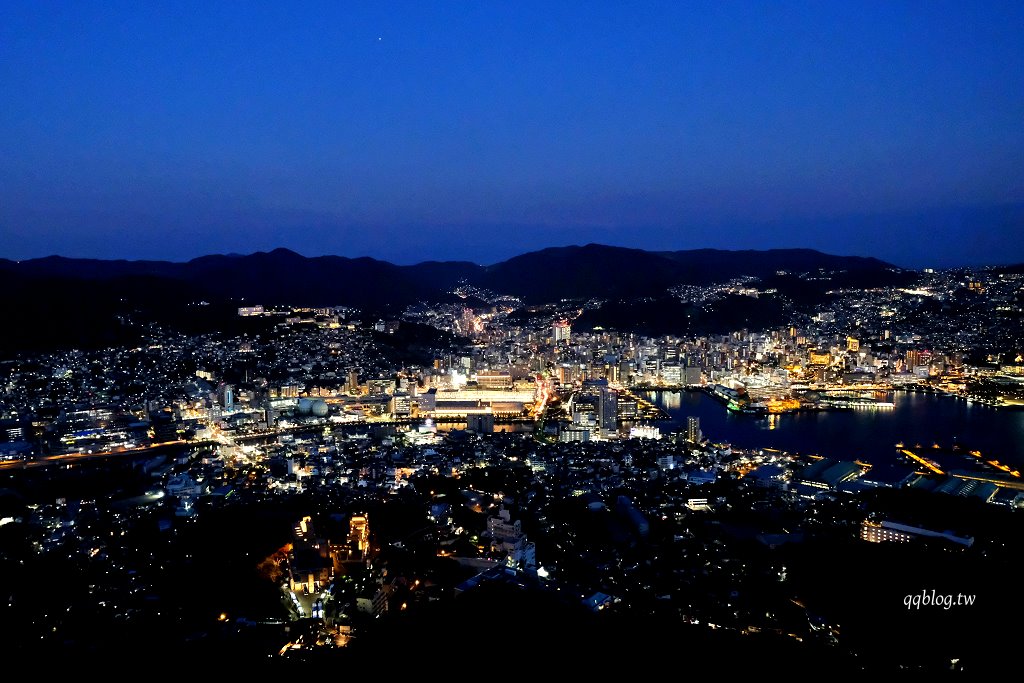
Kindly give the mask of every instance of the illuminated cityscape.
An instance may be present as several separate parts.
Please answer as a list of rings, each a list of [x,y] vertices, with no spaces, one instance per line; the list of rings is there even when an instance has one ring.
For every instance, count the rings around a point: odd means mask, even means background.
[[[1012,268],[911,272],[916,284],[830,291],[814,309],[792,306],[780,326],[709,334],[652,336],[587,322],[603,302],[589,299],[538,305],[477,289],[471,305],[417,303],[387,316],[345,307],[237,306],[216,331],[188,335],[140,310],[122,321],[137,334],[137,345],[15,354],[0,363],[2,435],[0,467],[5,489],[4,531],[21,540],[6,555],[41,570],[68,572],[81,586],[64,609],[15,589],[8,605],[24,628],[18,641],[39,637],[46,646],[90,647],[90,633],[114,631],[125,639],[136,624],[158,625],[175,642],[198,628],[206,645],[309,662],[332,652],[377,648],[403,612],[432,613],[468,596],[512,589],[611,620],[645,614],[698,628],[757,636],[769,650],[777,637],[806,645],[806,656],[839,662],[862,655],[843,640],[838,606],[819,594],[816,610],[805,604],[823,547],[856,565],[872,555],[864,544],[906,545],[915,563],[957,552],[999,566],[1018,550],[1002,535],[1024,508],[1021,452],[980,446],[969,434],[921,443],[902,422],[901,407],[923,400],[982,414],[986,424],[1024,417],[1024,365],[1019,324],[1024,283]],[[871,441],[847,457],[836,437],[801,437],[811,451],[772,447],[773,434],[806,432],[805,419],[887,420],[906,443]],[[175,595],[172,585],[192,572],[191,556],[255,577],[221,576],[232,587],[200,603]],[[672,295],[705,306],[719,296],[776,297],[759,277],[675,290]],[[707,423],[722,418],[753,427],[759,443],[740,443]],[[248,527],[234,551],[205,539],[223,524]]]
[[[5,294],[0,354],[0,640],[13,662],[70,662],[111,675],[149,675],[165,661],[204,672],[255,665],[293,675],[555,677],[657,670],[687,675],[1001,673],[1016,671],[1024,542],[1024,270],[1024,6],[1011,3],[452,3],[44,4],[13,1],[0,22],[0,290]]]

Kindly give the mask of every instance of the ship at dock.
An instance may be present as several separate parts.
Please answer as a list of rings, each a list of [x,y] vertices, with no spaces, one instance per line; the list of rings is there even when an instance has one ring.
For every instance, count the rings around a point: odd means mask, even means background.
[[[762,416],[767,415],[767,408],[764,403],[753,401],[746,389],[741,387],[736,389],[720,384],[708,386],[708,393],[726,405],[727,409],[735,413]]]
[[[895,403],[889,399],[887,393],[882,391],[863,391],[840,389],[824,389],[822,390],[807,390],[798,394],[802,409],[813,410],[890,410],[895,407]]]

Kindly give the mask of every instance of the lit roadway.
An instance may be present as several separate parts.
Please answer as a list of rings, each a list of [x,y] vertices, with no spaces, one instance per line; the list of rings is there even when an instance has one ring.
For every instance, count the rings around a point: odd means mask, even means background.
[[[993,484],[997,486],[1011,489],[1024,491],[1024,482],[1001,479],[975,475],[965,473],[955,472],[949,474],[959,479],[978,481]]]
[[[194,441],[174,440],[176,441],[163,442],[135,448],[112,451],[104,451],[93,453],[71,453],[38,457],[31,460],[13,460],[0,462],[0,470],[15,469],[20,469],[67,464],[112,457],[142,455],[148,452],[167,447],[180,445],[201,446],[212,444],[212,441]]]
[[[949,475],[959,479],[978,481],[993,484],[1002,487],[1017,490],[1024,490],[1024,482],[1011,480],[957,472],[948,472]],[[921,457],[910,451],[905,449],[901,449],[901,453],[922,465],[931,471],[937,474],[946,474],[933,463],[929,460]],[[999,465],[997,461],[990,461],[989,464],[993,464],[1000,469],[1007,472],[1013,476],[1019,476],[1018,472],[1012,471],[1006,466]]]
[[[547,384],[539,374],[536,378],[536,390],[539,398],[534,407],[534,418],[538,421],[542,421],[550,398],[550,390]]]
[[[943,474],[945,473],[933,463],[931,461],[921,457],[909,450],[901,449],[901,452],[906,456],[917,462],[936,474]]]

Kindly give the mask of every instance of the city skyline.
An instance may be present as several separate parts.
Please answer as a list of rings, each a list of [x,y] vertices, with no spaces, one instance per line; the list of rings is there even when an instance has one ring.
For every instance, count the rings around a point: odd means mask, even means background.
[[[0,237],[8,259],[48,256],[184,260],[205,254],[289,248],[308,255],[370,256],[398,263],[454,259],[488,263],[536,248],[593,242],[650,249],[806,247],[839,254],[874,256],[910,269],[1024,261],[1018,236],[1024,223],[1024,52],[1019,41],[1024,11],[1015,3],[866,3],[853,7],[800,4],[517,5],[463,4],[345,8],[315,3],[293,8],[145,4],[133,7],[84,3],[71,5],[7,5],[0,23],[0,186]]]
[[[647,647],[656,663],[679,647],[697,647],[716,674],[780,660],[860,672],[998,670],[1016,631],[992,627],[1020,612],[1016,581],[1024,503],[1024,357],[1020,321],[1024,276],[1015,269],[897,273],[875,264],[868,287],[850,286],[850,270],[824,267],[670,287],[662,296],[631,298],[632,325],[598,297],[600,279],[580,299],[554,295],[541,305],[464,283],[385,314],[345,305],[316,305],[163,300],[154,280],[140,277],[115,286],[117,308],[104,308],[101,289],[75,282],[87,305],[64,296],[42,296],[34,319],[17,313],[20,349],[0,357],[0,568],[12,577],[2,609],[12,651],[27,656],[85,656],[108,647],[153,659],[171,648],[185,656],[353,668],[396,653],[482,652],[494,638],[487,620],[537,637],[519,661],[543,665],[563,649],[565,631],[635,652]],[[251,267],[258,277],[306,270],[286,253],[283,268]],[[202,264],[220,285],[236,278],[219,260]],[[358,276],[333,278],[364,294],[375,287]],[[102,333],[83,346],[76,342],[88,320]],[[650,329],[651,312],[671,330]],[[749,656],[734,664],[737,641]]]
[[[158,661],[284,664],[289,670],[398,676],[406,664],[540,675],[565,665],[578,677],[628,659],[716,675],[796,671],[1004,673],[1024,598],[1018,586],[1024,536],[1024,3],[999,0],[580,2],[453,0],[438,3],[25,0],[0,5],[0,290],[8,293],[0,351],[0,642],[19,660],[102,662],[109,673],[148,671]]]

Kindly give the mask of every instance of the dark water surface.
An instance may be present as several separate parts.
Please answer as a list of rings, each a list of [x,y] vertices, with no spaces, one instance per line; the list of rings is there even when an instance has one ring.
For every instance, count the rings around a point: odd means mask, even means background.
[[[729,443],[742,448],[769,447],[795,453],[823,455],[827,457],[856,458],[875,463],[893,462],[896,444],[931,446],[934,442],[947,449],[957,445],[969,450],[979,449],[987,459],[995,458],[1009,464],[1024,465],[1024,410],[1001,409],[940,395],[899,391],[890,394],[889,400],[896,404],[892,409],[803,412],[762,418],[732,413],[716,400],[701,392],[673,391],[638,392],[668,412],[672,419],[660,424],[663,433],[686,427],[687,417],[698,416],[705,436],[716,442]]]

